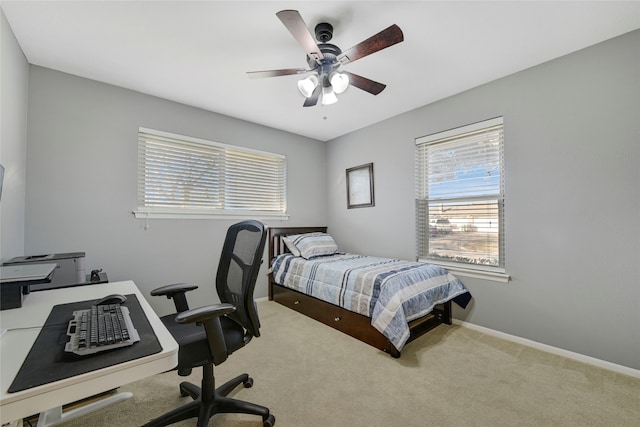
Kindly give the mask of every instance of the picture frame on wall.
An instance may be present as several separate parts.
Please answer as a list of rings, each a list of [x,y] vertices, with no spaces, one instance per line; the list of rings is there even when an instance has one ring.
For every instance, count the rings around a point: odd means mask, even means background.
[[[356,208],[369,207],[375,206],[374,193],[373,162],[350,168],[346,170],[347,202],[348,209]]]

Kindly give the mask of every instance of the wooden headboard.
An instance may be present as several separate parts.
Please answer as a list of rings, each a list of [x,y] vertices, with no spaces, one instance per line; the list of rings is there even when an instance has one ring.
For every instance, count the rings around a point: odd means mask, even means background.
[[[317,232],[327,232],[327,226],[316,226],[314,227],[268,227],[268,237],[269,243],[268,252],[269,256],[268,261],[270,265],[274,257],[289,251],[282,238],[289,235]],[[273,279],[271,273],[269,273],[269,300],[273,300],[273,292],[272,287]]]

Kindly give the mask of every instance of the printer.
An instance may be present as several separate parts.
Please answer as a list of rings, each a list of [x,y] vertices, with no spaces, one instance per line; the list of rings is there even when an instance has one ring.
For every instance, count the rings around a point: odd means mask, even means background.
[[[72,253],[65,253],[41,255],[35,255],[16,257],[4,262],[3,265],[8,265],[28,263],[37,264],[49,264],[56,263],[57,266],[53,273],[50,283],[31,285],[29,289],[33,291],[38,290],[50,289],[85,283],[88,281],[86,275],[84,262],[85,252],[74,252]]]

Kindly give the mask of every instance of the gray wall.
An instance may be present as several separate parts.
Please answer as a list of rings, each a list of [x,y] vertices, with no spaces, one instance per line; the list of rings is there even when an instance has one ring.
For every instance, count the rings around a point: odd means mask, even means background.
[[[1,114],[0,133],[0,162],[5,168],[4,182],[0,204],[0,261],[24,254],[26,170],[27,114],[28,79],[28,64],[3,13],[0,8],[0,38],[1,42],[0,53],[0,108]]]
[[[496,81],[331,141],[327,151],[328,227],[342,249],[392,257],[415,258],[414,217],[414,138],[497,116],[504,116],[506,175],[506,267],[513,281],[502,283],[461,277],[475,298],[468,310],[455,309],[455,317],[489,328],[640,370],[640,30],[623,36]],[[345,168],[374,161],[376,207],[346,210]]]
[[[462,277],[474,296],[473,304],[465,311],[456,308],[455,316],[473,323],[640,370],[640,174],[640,123],[640,35],[638,31],[407,113],[325,144],[186,106],[34,66],[28,66],[2,16],[2,135],[0,159],[11,174],[0,205],[3,259],[22,254],[87,251],[87,268],[104,267],[112,280],[134,279],[146,294],[154,286],[179,280],[211,284],[227,220],[153,220],[148,230],[130,214],[136,203],[136,133],[138,125],[286,154],[289,160],[290,225],[328,224],[342,249],[410,259],[415,256],[413,197],[414,137],[501,115],[505,118],[507,182],[506,228],[507,268],[514,280],[505,284]],[[345,168],[372,161],[375,167],[376,207],[346,210]],[[150,298],[160,315],[172,310],[167,299]],[[266,276],[260,275],[257,296],[266,296]],[[202,302],[213,301],[210,291],[200,290],[198,296]],[[25,140],[27,94],[29,108],[28,145]]]
[[[28,165],[27,180],[25,253],[30,254],[85,251],[87,269],[102,267],[112,281],[133,279],[145,294],[159,285],[177,282],[193,282],[203,286],[192,295],[202,303],[218,301],[212,286],[224,235],[232,220],[149,220],[149,230],[144,229],[145,220],[135,219],[131,212],[136,208],[137,180],[137,131],[140,126],[287,155],[288,162],[288,206],[290,217],[286,224],[325,224],[325,144],[309,139],[135,92],[31,65],[29,85],[29,119],[27,153]],[[171,311],[171,302],[163,298],[149,298],[150,302],[161,315]],[[256,298],[267,295],[266,261],[256,288]],[[272,226],[278,222],[264,221]]]

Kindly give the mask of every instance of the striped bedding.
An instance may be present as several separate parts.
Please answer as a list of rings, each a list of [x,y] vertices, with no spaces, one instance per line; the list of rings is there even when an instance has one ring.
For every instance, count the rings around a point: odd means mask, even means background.
[[[275,257],[271,265],[274,281],[278,284],[298,291],[371,318],[371,324],[386,337],[400,352],[410,336],[408,322],[428,314],[436,305],[454,299],[461,305],[465,306],[470,296],[467,289],[458,279],[441,267],[430,264],[351,254],[338,254],[314,258],[309,260],[286,253]]]

